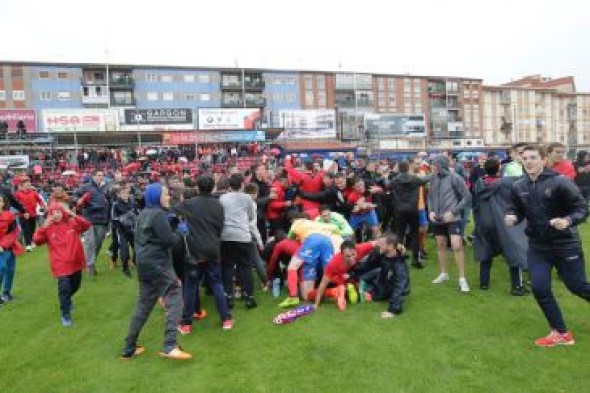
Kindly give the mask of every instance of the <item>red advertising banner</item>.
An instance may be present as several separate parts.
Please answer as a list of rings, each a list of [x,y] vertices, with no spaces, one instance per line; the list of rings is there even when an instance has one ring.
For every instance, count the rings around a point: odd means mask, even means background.
[[[0,122],[5,120],[8,124],[9,133],[16,133],[18,121],[23,121],[25,125],[27,133],[35,133],[37,128],[36,118],[36,114],[35,110],[29,110],[9,109],[7,110],[0,110]]]

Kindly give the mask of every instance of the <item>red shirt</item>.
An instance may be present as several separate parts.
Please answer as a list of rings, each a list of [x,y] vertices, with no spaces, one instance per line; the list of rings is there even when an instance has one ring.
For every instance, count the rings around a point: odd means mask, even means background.
[[[355,205],[360,199],[364,197],[364,201],[367,203],[372,203],[372,198],[370,194],[368,196],[364,196],[364,195],[354,190],[352,190],[347,193],[346,198],[348,203],[352,205]],[[352,212],[353,215],[358,214],[364,214],[369,212],[374,209],[370,208],[368,209],[363,209],[356,212]]]
[[[272,277],[277,263],[280,257],[284,255],[292,256],[295,255],[301,245],[298,241],[286,238],[275,244],[272,254],[268,262],[267,271],[268,277]]]
[[[42,199],[39,195],[35,190],[28,190],[20,189],[15,194],[16,199],[22,204],[28,214],[32,217],[36,217],[37,215],[36,209],[38,205],[43,205],[44,203]]]
[[[565,176],[571,180],[575,178],[576,174],[575,170],[572,164],[569,160],[564,160],[560,162],[555,164],[551,169],[560,174]]]
[[[329,278],[329,280],[337,285],[342,285],[346,284],[347,280],[344,276],[346,274],[362,259],[373,251],[374,246],[371,242],[358,244],[356,247],[357,256],[355,260],[355,265],[350,266],[345,266],[341,252],[334,255],[326,267],[324,275]]]

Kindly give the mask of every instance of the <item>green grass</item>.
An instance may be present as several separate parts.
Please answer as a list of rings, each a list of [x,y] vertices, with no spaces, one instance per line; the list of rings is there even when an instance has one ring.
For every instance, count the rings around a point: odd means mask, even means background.
[[[493,267],[491,288],[487,293],[477,289],[478,265],[469,262],[468,276],[473,292],[461,295],[456,288],[456,271],[451,271],[453,280],[441,286],[429,284],[438,272],[432,243],[429,239],[430,256],[425,270],[411,272],[412,290],[402,317],[383,321],[378,313],[386,308],[383,303],[351,305],[343,314],[331,304],[325,304],[314,314],[287,326],[275,326],[271,321],[279,311],[276,301],[266,294],[258,293],[259,309],[247,311],[239,301],[234,309],[235,329],[229,332],[222,331],[211,297],[204,297],[209,317],[196,325],[192,335],[179,338],[181,345],[195,356],[193,360],[183,363],[162,359],[156,354],[161,345],[163,329],[163,311],[156,307],[139,340],[148,350],[146,354],[130,362],[117,360],[136,300],[137,282],[125,279],[119,271],[108,271],[105,254],[100,261],[98,279],[84,277],[81,290],[75,298],[74,327],[67,330],[60,325],[56,284],[50,276],[45,247],[18,259],[14,293],[18,300],[0,309],[0,384],[2,392],[304,392],[311,391],[344,392],[589,392],[588,354],[590,350],[590,310],[585,302],[567,293],[561,282],[554,282],[555,291],[569,326],[576,334],[576,346],[544,349],[534,347],[531,341],[549,331],[533,297],[515,298],[508,294],[508,277],[504,262],[498,259]],[[590,224],[582,229],[587,255],[590,250]]]

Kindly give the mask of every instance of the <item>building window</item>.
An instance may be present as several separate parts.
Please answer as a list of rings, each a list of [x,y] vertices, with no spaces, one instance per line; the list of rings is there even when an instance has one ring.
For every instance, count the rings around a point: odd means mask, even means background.
[[[39,92],[39,97],[40,101],[47,101],[51,100],[51,92],[46,91],[43,91]]]
[[[211,94],[207,93],[203,93],[201,94],[200,95],[200,101],[210,101],[211,99]]]
[[[49,79],[50,77],[49,71],[40,71],[39,74],[39,79]]]
[[[295,102],[296,98],[295,94],[290,93],[286,93],[288,94],[285,94],[285,102]]]
[[[188,75],[184,75],[184,82],[188,82],[191,83],[195,81],[195,76],[191,74],[186,74]]]
[[[12,67],[11,72],[12,77],[17,78],[22,77],[23,75],[23,71],[22,67]]]
[[[155,82],[159,79],[157,79],[157,74],[153,73],[147,73],[146,76],[146,81],[151,82]]]
[[[304,78],[304,87],[307,89],[311,89],[313,85],[313,76],[311,75],[306,75]]]
[[[173,80],[172,75],[168,74],[165,74],[161,75],[161,81],[164,82],[172,82]]]
[[[392,78],[389,78],[387,82],[389,92],[390,91],[395,91],[396,87],[396,80]]]
[[[326,92],[324,91],[319,91],[317,94],[318,105],[321,106],[326,106],[327,104],[327,99]]]
[[[273,93],[272,96],[272,101],[276,102],[280,102],[283,101],[283,95],[279,93]]]
[[[286,77],[285,80],[285,84],[288,85],[294,85],[296,84],[295,77]]]
[[[68,73],[66,72],[58,72],[57,77],[58,75],[58,79],[68,79]]]
[[[60,91],[62,92],[58,92],[57,96],[58,100],[62,100],[63,101],[72,99],[71,98],[71,92],[65,91]]]
[[[199,83],[210,83],[210,79],[211,79],[209,74],[200,74],[199,73],[198,78]]]
[[[24,101],[25,99],[25,92],[20,90],[17,90],[13,91],[13,100],[16,101]]]
[[[316,80],[317,88],[320,90],[325,90],[325,84],[326,84],[324,75],[318,75],[316,76]]]
[[[0,101],[2,101],[6,100],[6,92],[4,90],[0,90]]]
[[[196,94],[194,93],[185,93],[183,97],[184,100],[187,101],[194,101],[196,98]]]
[[[158,101],[158,93],[156,92],[148,92],[147,95],[147,100],[150,101]]]
[[[315,99],[313,90],[307,90],[305,93],[305,104],[308,106],[313,106],[314,104]]]
[[[165,101],[173,101],[174,99],[174,93],[172,92],[164,92],[162,95],[162,99]]]

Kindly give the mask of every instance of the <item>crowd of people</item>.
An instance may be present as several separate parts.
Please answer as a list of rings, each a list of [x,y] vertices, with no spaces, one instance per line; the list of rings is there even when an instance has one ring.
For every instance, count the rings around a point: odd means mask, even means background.
[[[134,269],[141,288],[121,357],[128,360],[146,351],[137,341],[141,330],[158,301],[166,311],[165,336],[161,356],[186,360],[192,356],[177,346],[177,334],[190,335],[194,323],[208,315],[201,305],[201,289],[213,296],[222,329],[229,330],[234,326],[232,311],[239,298],[247,310],[255,309],[261,292],[279,298],[284,290],[287,295],[278,305],[287,309],[307,300],[319,308],[323,299],[331,299],[341,312],[357,302],[387,301],[381,318],[392,318],[401,314],[410,291],[410,266],[420,271],[428,259],[426,244],[429,233],[435,238],[439,273],[431,282],[439,286],[451,280],[447,264],[449,246],[457,266],[459,292],[471,291],[466,274],[465,249],[471,242],[479,268],[479,290],[489,290],[493,257],[504,255],[510,275],[510,293],[516,297],[533,293],[550,326],[550,334],[535,341],[538,346],[570,345],[574,342],[551,290],[551,270],[555,266],[568,290],[590,301],[590,286],[586,280],[581,239],[575,227],[586,219],[590,197],[590,155],[581,151],[575,164],[565,159],[565,146],[555,142],[546,148],[525,144],[514,144],[505,160],[482,154],[470,165],[462,165],[451,152],[430,156],[423,152],[402,161],[356,159],[348,153],[331,161],[291,156],[278,157],[258,150],[250,152],[258,159],[247,169],[228,159],[218,146],[196,152],[203,164],[190,169],[173,160],[165,172],[157,158],[132,157],[126,165],[94,167],[76,182],[32,184],[30,173],[3,178],[0,194],[0,276],[3,302],[11,302],[16,257],[47,243],[52,274],[57,278],[62,325],[72,326],[73,295],[80,289],[83,271],[96,278],[101,270],[96,264],[105,239],[109,239],[109,269],[119,268],[130,279]],[[472,233],[466,233],[471,216],[474,222]],[[226,164],[223,171],[214,170],[218,162]],[[239,155],[230,148],[228,157]],[[79,171],[88,170],[82,161]],[[262,291],[256,290],[258,280]]]

